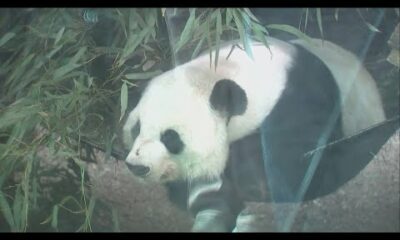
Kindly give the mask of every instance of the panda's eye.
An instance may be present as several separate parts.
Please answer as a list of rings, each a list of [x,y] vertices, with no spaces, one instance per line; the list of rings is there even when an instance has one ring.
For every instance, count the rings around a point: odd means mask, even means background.
[[[179,153],[183,150],[184,146],[184,144],[180,138],[179,134],[174,130],[170,129],[167,129],[163,134],[162,132],[160,139],[170,153],[174,154],[178,154]]]
[[[140,119],[136,124],[131,130],[131,136],[134,141],[140,133]]]

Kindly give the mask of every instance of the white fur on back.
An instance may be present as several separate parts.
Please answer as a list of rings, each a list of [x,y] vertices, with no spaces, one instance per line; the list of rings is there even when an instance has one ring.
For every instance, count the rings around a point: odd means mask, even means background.
[[[290,45],[282,41],[275,39],[268,39],[270,50],[262,44],[254,43],[252,46],[253,59],[251,59],[245,51],[236,47],[227,60],[226,58],[231,50],[231,46],[220,49],[218,66],[216,72],[214,72],[214,64],[212,64],[213,68],[210,73],[209,55],[207,54],[181,67],[187,68],[191,71],[194,68],[202,68],[202,72],[208,72],[208,76],[200,74],[196,76],[191,76],[196,87],[200,84],[207,84],[202,88],[202,94],[206,97],[207,105],[213,85],[219,80],[224,79],[229,79],[235,81],[246,93],[248,102],[245,113],[241,115],[232,117],[228,126],[228,138],[230,142],[237,140],[251,133],[259,127],[262,122],[274,107],[282,92],[285,86],[287,78],[286,74],[291,66],[294,52],[294,48]]]

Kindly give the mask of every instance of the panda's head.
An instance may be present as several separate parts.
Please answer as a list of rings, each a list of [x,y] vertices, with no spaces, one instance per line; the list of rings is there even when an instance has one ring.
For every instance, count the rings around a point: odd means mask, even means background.
[[[136,175],[146,180],[164,182],[180,179],[192,179],[200,177],[212,178],[222,173],[228,157],[229,145],[227,133],[227,124],[232,117],[244,113],[246,109],[247,99],[245,91],[233,81],[225,78],[209,69],[206,63],[204,68],[194,65],[183,65],[161,75],[150,81],[138,104],[129,115],[123,129],[124,142],[129,151],[126,161],[129,169]]]

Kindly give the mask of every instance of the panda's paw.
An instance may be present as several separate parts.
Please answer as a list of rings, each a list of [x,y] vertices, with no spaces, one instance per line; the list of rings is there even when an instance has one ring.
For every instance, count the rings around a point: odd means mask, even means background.
[[[209,209],[210,210],[205,210],[197,214],[191,231],[194,232],[228,232],[232,231],[232,216],[228,216],[221,211],[217,210]]]

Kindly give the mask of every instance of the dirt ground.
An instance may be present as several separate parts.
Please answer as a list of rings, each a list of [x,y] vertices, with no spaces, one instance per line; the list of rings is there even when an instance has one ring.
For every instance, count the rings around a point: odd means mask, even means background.
[[[296,205],[265,203],[248,203],[247,207],[238,220],[237,227],[238,232],[275,232],[284,230],[283,223],[278,216],[292,216],[293,224],[289,231],[300,232],[400,232],[399,213],[399,200],[400,196],[399,181],[400,132],[398,131],[385,145],[378,154],[361,173],[336,192],[325,197],[296,206]],[[190,231],[192,220],[188,214],[172,205],[167,198],[165,189],[158,185],[144,185],[132,176],[123,163],[117,163],[113,162],[89,166],[89,174],[94,185],[94,193],[103,201],[113,205],[119,214],[120,230],[124,232],[186,232]]]

